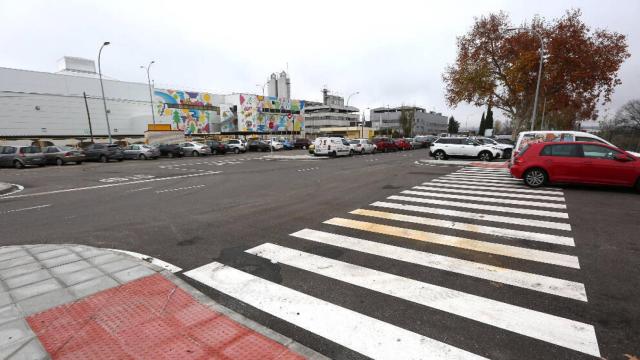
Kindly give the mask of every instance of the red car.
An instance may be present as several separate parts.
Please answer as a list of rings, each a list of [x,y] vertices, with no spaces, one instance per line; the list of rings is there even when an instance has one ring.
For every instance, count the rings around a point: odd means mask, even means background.
[[[378,138],[373,140],[373,142],[376,146],[376,150],[379,152],[397,151],[398,147],[393,140],[386,138]]]
[[[395,142],[396,146],[401,150],[411,150],[412,148],[411,143],[404,139],[396,139]]]
[[[525,184],[531,187],[540,187],[550,183],[574,183],[634,187],[640,192],[640,159],[618,148],[597,142],[544,142],[529,145],[522,150],[514,159],[510,169],[511,174],[518,179],[523,179]]]

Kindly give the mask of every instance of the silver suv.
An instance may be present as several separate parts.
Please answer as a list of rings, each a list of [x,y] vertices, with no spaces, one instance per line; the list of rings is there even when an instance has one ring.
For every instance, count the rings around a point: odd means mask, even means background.
[[[241,152],[243,153],[247,151],[247,142],[241,139],[230,139],[225,142],[230,152],[235,152],[233,153],[237,154]]]
[[[434,141],[434,142],[430,147],[430,155],[439,160],[444,160],[450,156],[477,158],[482,161],[490,161],[495,158],[499,158],[502,156],[502,152],[497,146],[481,144],[473,139],[465,137],[441,137]]]

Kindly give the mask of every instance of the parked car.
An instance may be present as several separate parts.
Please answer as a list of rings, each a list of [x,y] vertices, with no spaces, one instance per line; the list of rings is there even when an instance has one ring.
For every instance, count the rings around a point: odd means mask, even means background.
[[[295,149],[307,149],[312,144],[311,140],[310,140],[306,138],[299,138],[295,140],[293,145]]]
[[[309,154],[312,154],[312,156],[315,152],[315,145],[313,143],[308,146],[308,150]]]
[[[105,163],[111,160],[123,161],[124,157],[124,153],[122,149],[118,145],[114,144],[101,144],[91,144],[84,149],[85,159],[88,161],[99,161]]]
[[[183,157],[185,154],[183,149],[180,145],[176,144],[163,144],[158,146],[158,150],[160,151],[160,156],[166,156],[170,158],[179,157]]]
[[[412,149],[417,149],[422,148],[422,143],[414,139],[416,138],[405,138],[406,141],[410,144]]]
[[[71,147],[65,146],[47,146],[43,151],[47,164],[55,164],[59,166],[72,162],[79,165],[85,160],[85,156],[82,151]]]
[[[343,156],[347,156],[352,154],[351,148],[349,143],[344,138],[338,137],[318,137],[314,142],[314,155],[317,156],[325,155],[333,157]]]
[[[247,143],[245,140],[239,139],[230,139],[226,141],[226,146],[227,144],[228,151],[233,152],[237,154],[242,152],[243,153],[247,151]]]
[[[433,142],[437,139],[437,137],[432,135],[428,135],[426,136],[417,136],[413,139],[416,143],[420,143],[422,148],[429,148]]]
[[[401,150],[411,150],[412,148],[412,146],[410,142],[405,139],[395,139],[394,142],[400,151]]]
[[[273,151],[283,150],[282,149],[284,148],[283,143],[275,139],[271,139],[266,143],[270,144],[271,147]]]
[[[216,155],[220,154],[222,155],[226,154],[226,153],[228,149],[225,143],[213,140],[209,140],[205,143],[210,147],[211,153],[212,155]]]
[[[558,142],[562,141],[567,142],[580,141],[593,142],[597,142],[615,147],[615,145],[595,135],[589,133],[577,131],[527,131],[519,133],[514,150],[511,157],[513,159],[518,152],[528,144],[543,142]],[[629,153],[636,157],[640,157],[640,153],[630,152]]]
[[[377,138],[373,140],[373,142],[376,146],[378,152],[382,152],[397,151],[398,147],[393,140],[386,138]]]
[[[270,145],[267,143],[263,141],[259,140],[253,140],[248,143],[248,150],[250,151],[254,151],[263,152],[270,151]]]
[[[640,192],[640,158],[611,145],[595,142],[542,142],[530,144],[524,147],[514,159],[510,169],[512,176],[523,180],[525,184],[531,187],[539,187],[552,183],[572,183],[606,185],[633,187]]]
[[[0,149],[0,167],[14,167],[19,169],[28,166],[46,166],[46,160],[41,148],[36,146],[2,146]]]
[[[451,156],[462,157],[477,158],[482,161],[490,161],[495,158],[500,158],[502,154],[501,150],[497,147],[493,145],[483,145],[471,138],[465,137],[447,137],[445,138],[438,138],[431,146],[429,151],[431,156],[439,160],[444,160]]]
[[[294,143],[287,139],[284,139],[280,141],[282,143],[284,151],[285,150],[290,150],[294,149]]]
[[[367,153],[371,154],[376,152],[376,147],[370,140],[366,139],[353,139],[349,141],[351,149],[355,154],[363,154]]]
[[[179,144],[184,150],[185,155],[193,156],[195,157],[203,155],[211,155],[211,149],[208,145],[197,142],[187,142]]]
[[[501,143],[494,139],[482,137],[478,137],[474,139],[484,145],[492,145],[498,148],[502,151],[502,158],[510,158],[513,149],[513,145],[512,145]]]
[[[510,145],[513,147],[515,147],[515,142],[510,139],[504,138],[495,138],[494,140],[498,142],[499,143],[503,144]]]
[[[160,155],[160,151],[158,148],[143,144],[133,144],[124,148],[124,155],[125,159],[137,159],[142,160],[153,159],[157,159]]]

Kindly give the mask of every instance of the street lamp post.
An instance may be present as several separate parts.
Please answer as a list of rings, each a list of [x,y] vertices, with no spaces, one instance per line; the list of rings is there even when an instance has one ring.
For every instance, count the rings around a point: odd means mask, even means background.
[[[150,102],[152,117],[153,125],[155,125],[155,114],[153,106],[153,102],[152,89],[150,77],[150,69],[151,65],[155,63],[155,61],[151,61],[146,68],[147,75],[148,81],[149,94],[150,98]],[[145,67],[144,66],[140,66],[140,68],[144,69]]]
[[[531,131],[533,131],[536,117],[538,100],[540,84],[541,82],[542,68],[544,57],[544,41],[541,34],[537,31],[533,29],[525,28],[519,27],[521,28],[510,28],[505,30],[508,31],[523,30],[534,34],[537,36],[540,42],[540,60],[539,65],[537,82],[533,108],[531,119]]]
[[[98,66],[100,83],[105,114],[106,121],[107,125],[108,136],[109,144],[113,143],[112,142],[111,132],[110,127],[108,113],[104,91],[102,76],[101,69],[101,53],[104,47],[110,44],[111,43],[107,41],[102,44],[99,50],[98,59]]]
[[[345,108],[348,114],[349,110],[348,109],[350,98],[355,95],[357,95],[360,93],[357,91],[351,94],[347,97],[347,100]]]

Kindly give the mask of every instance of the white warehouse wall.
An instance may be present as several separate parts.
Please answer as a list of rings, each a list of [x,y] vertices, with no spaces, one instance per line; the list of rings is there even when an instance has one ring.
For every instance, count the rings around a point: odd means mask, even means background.
[[[68,75],[3,68],[0,68],[0,109],[0,136],[89,136],[89,129],[85,104],[82,95],[83,91],[87,93],[89,108],[94,136],[107,136],[107,128],[98,77]],[[142,135],[151,121],[151,111],[147,84],[103,79],[107,106],[110,111],[109,118],[113,135]]]

